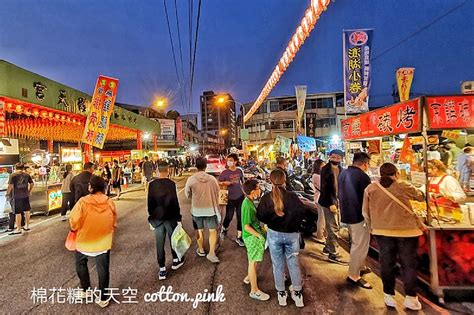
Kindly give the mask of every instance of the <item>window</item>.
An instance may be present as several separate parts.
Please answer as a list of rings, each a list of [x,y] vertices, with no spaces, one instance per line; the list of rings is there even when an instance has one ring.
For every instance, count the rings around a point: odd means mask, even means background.
[[[306,99],[306,101],[305,108],[308,109],[314,109],[318,107],[316,107],[317,105],[317,99]]]
[[[333,108],[333,99],[331,98],[320,98],[316,99],[317,108]]]
[[[282,129],[293,129],[293,120],[288,120],[290,121],[284,121],[280,122],[282,123]]]
[[[279,101],[277,100],[273,100],[269,102],[270,104],[270,112],[278,112],[279,110]]]
[[[317,119],[316,122],[316,128],[325,128],[336,125],[336,118],[324,118],[322,119]]]
[[[279,129],[280,127],[280,122],[278,121],[271,121],[270,124],[270,128],[268,129]]]
[[[336,97],[336,107],[344,107],[344,94],[337,94]]]

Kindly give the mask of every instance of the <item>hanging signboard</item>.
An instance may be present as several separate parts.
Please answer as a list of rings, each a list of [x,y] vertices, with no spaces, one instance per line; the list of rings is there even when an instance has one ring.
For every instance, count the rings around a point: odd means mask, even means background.
[[[178,146],[182,146],[183,142],[182,123],[182,122],[181,118],[178,117],[176,120],[176,138],[177,144]]]
[[[316,126],[317,114],[315,113],[306,113],[306,136],[311,137],[315,137],[316,135]]]
[[[5,104],[4,102],[0,100],[0,137],[4,137],[5,135],[5,107],[4,109]]]
[[[373,30],[369,29],[360,29],[358,30],[347,30],[343,31],[343,49],[344,77],[345,89],[344,94],[345,102],[345,109],[347,113],[362,113],[368,111],[369,92],[371,80],[371,54]]]
[[[297,138],[298,149],[304,152],[310,152],[315,151],[317,150],[316,145],[316,140],[313,138],[300,135],[298,135]]]
[[[306,98],[307,94],[307,86],[295,86],[296,99],[297,103],[297,115],[296,128],[297,134],[302,134],[303,130],[302,129],[302,120],[305,107]]]
[[[407,133],[421,132],[421,111],[419,99],[415,99],[407,102],[400,103],[387,107],[381,108],[376,110],[343,120],[341,121],[342,129],[342,139],[346,140],[366,138]]]
[[[290,149],[292,141],[292,139],[277,135],[275,141],[274,145],[275,151],[288,154],[290,153]]]
[[[457,129],[474,128],[474,95],[463,95],[461,96],[440,96],[426,97],[426,105],[428,112],[429,129]]]
[[[400,100],[400,102],[408,101],[409,99],[409,95],[413,79],[415,69],[414,68],[410,68],[404,67],[406,68],[399,68],[396,72],[396,77],[398,88]]]
[[[113,112],[118,86],[118,79],[116,79],[100,75],[97,81],[91,103],[89,108],[89,112],[86,123],[82,139],[83,143],[89,144],[98,148],[101,149],[103,148],[110,125],[110,117]]]
[[[161,130],[160,129],[160,134],[158,137],[159,140],[175,140],[175,121],[172,119],[156,119],[159,121]]]

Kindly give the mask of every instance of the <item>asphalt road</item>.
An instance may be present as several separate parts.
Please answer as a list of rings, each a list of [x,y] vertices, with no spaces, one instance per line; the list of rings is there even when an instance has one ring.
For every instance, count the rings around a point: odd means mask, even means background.
[[[186,262],[182,268],[174,272],[168,267],[168,278],[162,282],[158,280],[154,234],[148,229],[145,192],[141,190],[127,193],[117,202],[118,212],[118,225],[111,254],[111,273],[110,288],[117,288],[117,299],[104,310],[93,304],[57,303],[67,297],[67,291],[57,293],[58,288],[65,289],[78,287],[79,281],[76,275],[73,254],[64,248],[64,241],[68,232],[68,225],[56,216],[48,218],[34,225],[31,231],[21,236],[0,235],[0,313],[125,313],[129,314],[168,313],[181,314],[193,312],[201,314],[231,313],[294,314],[304,313],[325,314],[403,314],[402,304],[403,298],[397,293],[398,310],[387,310],[384,305],[380,279],[373,273],[366,278],[376,286],[373,290],[363,290],[348,286],[345,281],[347,267],[328,263],[321,254],[322,246],[307,240],[307,246],[300,256],[304,278],[305,309],[297,309],[291,300],[286,308],[278,306],[273,281],[271,262],[268,251],[259,270],[259,287],[272,296],[268,302],[253,301],[248,297],[249,289],[242,281],[246,274],[247,265],[245,249],[235,243],[235,220],[229,233],[217,252],[222,263],[213,264],[206,259],[195,256],[195,241],[186,255]],[[144,302],[145,297],[152,298],[150,294],[161,290],[162,286],[165,291],[170,285],[174,293],[187,293],[189,297],[222,288],[221,301],[203,302],[193,306],[193,302]],[[193,232],[190,214],[190,203],[184,196],[183,189],[186,177],[177,180],[184,227],[192,237]],[[38,288],[47,290],[43,294],[51,299],[41,303],[32,299],[32,292],[39,293]],[[98,284],[94,263],[90,260],[92,286]],[[425,304],[421,314],[439,313]],[[170,253],[167,258],[167,265],[171,265]]]

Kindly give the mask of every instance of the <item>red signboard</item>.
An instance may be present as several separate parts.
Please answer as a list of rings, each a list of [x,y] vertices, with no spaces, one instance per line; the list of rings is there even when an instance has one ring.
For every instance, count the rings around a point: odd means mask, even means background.
[[[176,120],[176,139],[178,147],[183,145],[183,139],[182,126],[182,122],[181,118],[178,117]]]
[[[4,102],[0,100],[0,137],[4,137],[5,135],[5,110],[4,108],[5,104]]]
[[[346,140],[386,136],[388,135],[421,132],[421,111],[419,99],[409,101],[382,108],[343,120],[342,121],[342,139]]]
[[[462,95],[458,96],[446,96],[426,97],[426,106],[428,111],[429,129],[459,129],[474,128],[474,95]]]

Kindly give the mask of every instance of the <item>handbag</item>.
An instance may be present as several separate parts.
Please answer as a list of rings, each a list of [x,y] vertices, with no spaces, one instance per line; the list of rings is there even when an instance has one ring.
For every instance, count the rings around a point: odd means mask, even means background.
[[[406,205],[402,202],[385,188],[378,182],[376,182],[376,185],[390,198],[395,202],[402,208],[408,212],[409,214],[413,216],[416,222],[418,228],[423,232],[427,231],[427,227],[415,213]]]
[[[229,195],[228,189],[219,188],[219,197],[218,201],[220,206],[224,206],[227,205],[228,201],[228,193]]]
[[[66,250],[67,249],[70,251],[76,251],[76,244],[77,232],[75,231],[69,231],[65,243]]]

